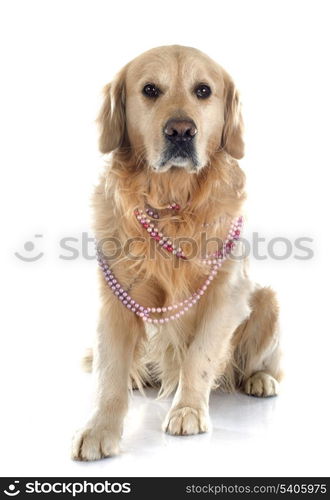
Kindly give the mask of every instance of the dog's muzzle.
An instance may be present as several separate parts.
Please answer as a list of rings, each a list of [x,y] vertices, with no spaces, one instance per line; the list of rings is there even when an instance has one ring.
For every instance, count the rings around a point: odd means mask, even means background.
[[[194,122],[189,119],[170,119],[166,124],[163,131],[165,139],[165,148],[161,164],[163,166],[172,160],[172,161],[176,161],[176,164],[185,163],[188,159],[195,166],[197,163],[195,145],[195,137],[197,133],[197,128]]]

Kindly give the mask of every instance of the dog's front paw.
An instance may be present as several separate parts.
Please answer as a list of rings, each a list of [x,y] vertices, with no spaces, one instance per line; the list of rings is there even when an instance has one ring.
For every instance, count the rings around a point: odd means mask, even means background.
[[[73,438],[72,451],[72,458],[75,460],[88,461],[97,460],[119,454],[119,447],[120,435],[116,435],[107,427],[100,425],[94,425],[88,424],[86,427],[78,431]]]
[[[268,374],[260,371],[249,377],[245,383],[244,388],[245,393],[249,395],[260,397],[265,397],[276,396],[279,391],[279,385],[275,378]]]
[[[201,409],[197,409],[190,407],[184,407],[180,408],[175,408],[170,410],[164,422],[163,429],[166,433],[173,435],[192,435],[207,432],[209,419],[207,413]]]

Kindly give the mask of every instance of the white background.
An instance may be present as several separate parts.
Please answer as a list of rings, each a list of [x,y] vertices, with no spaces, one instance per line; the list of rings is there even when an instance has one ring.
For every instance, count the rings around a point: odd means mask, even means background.
[[[127,1],[28,1],[2,1],[0,14],[1,78],[0,106],[1,134],[1,352],[1,432],[0,475],[74,475],[78,476],[117,475],[210,475],[222,476],[328,475],[329,423],[329,239],[328,235],[329,157],[329,14],[327,1],[179,1],[153,2]],[[287,373],[280,398],[263,401],[241,395],[211,395],[212,433],[195,437],[177,438],[163,435],[159,427],[171,401],[156,401],[151,390],[146,399],[135,393],[129,413],[120,457],[91,464],[73,463],[69,455],[71,432],[86,419],[91,399],[91,376],[81,373],[78,362],[85,347],[91,345],[97,319],[98,304],[95,262],[81,258],[74,260],[60,260],[59,239],[65,236],[78,237],[89,228],[90,215],[89,198],[102,165],[94,122],[100,101],[100,90],[127,61],[150,47],[175,43],[194,46],[208,53],[232,74],[241,92],[246,128],[246,157],[241,163],[248,177],[249,231],[258,231],[270,238],[283,235],[292,241],[301,236],[313,238],[314,259],[296,260],[293,253],[287,260],[252,260],[251,271],[259,282],[273,285],[280,297]],[[13,254],[37,255],[41,250],[45,255],[36,262],[23,262]],[[27,240],[36,243],[35,251],[23,251]]]

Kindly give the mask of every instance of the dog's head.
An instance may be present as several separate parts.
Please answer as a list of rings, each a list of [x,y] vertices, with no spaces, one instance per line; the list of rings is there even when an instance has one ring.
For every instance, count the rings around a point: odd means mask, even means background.
[[[193,48],[178,46],[168,46],[153,49],[139,56],[123,68],[113,81],[104,88],[104,102],[98,119],[101,131],[100,140],[100,149],[102,153],[108,153],[118,148],[130,149],[139,163],[146,162],[154,171],[163,172],[173,167],[185,168],[191,173],[197,172],[208,163],[210,156],[220,150],[224,150],[237,160],[244,155],[244,144],[242,138],[242,121],[238,93],[229,75],[218,65],[206,55]]]

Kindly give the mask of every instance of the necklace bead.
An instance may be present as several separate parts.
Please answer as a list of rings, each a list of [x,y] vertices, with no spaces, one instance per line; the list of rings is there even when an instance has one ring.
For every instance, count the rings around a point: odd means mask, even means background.
[[[114,275],[108,264],[97,247],[96,251],[98,263],[108,285],[115,295],[127,309],[139,316],[144,321],[154,324],[163,324],[173,320],[178,319],[187,312],[199,301],[206,291],[217,274],[223,263],[227,259],[237,243],[240,237],[243,221],[242,216],[232,221],[227,237],[223,245],[223,249],[200,260],[210,266],[210,272],[206,279],[199,289],[190,296],[181,302],[161,307],[146,307],[137,303],[128,293],[118,281]],[[165,249],[180,258],[186,259],[180,247],[176,248],[170,239],[166,238],[152,223],[149,228],[150,220],[146,216],[141,209],[137,209],[133,211],[137,219],[154,239]],[[151,318],[149,314],[163,314],[174,310],[178,312],[159,318]],[[146,213],[155,218],[159,218],[158,213],[151,209],[147,209]],[[180,206],[173,202],[168,208],[175,210],[180,210]]]

